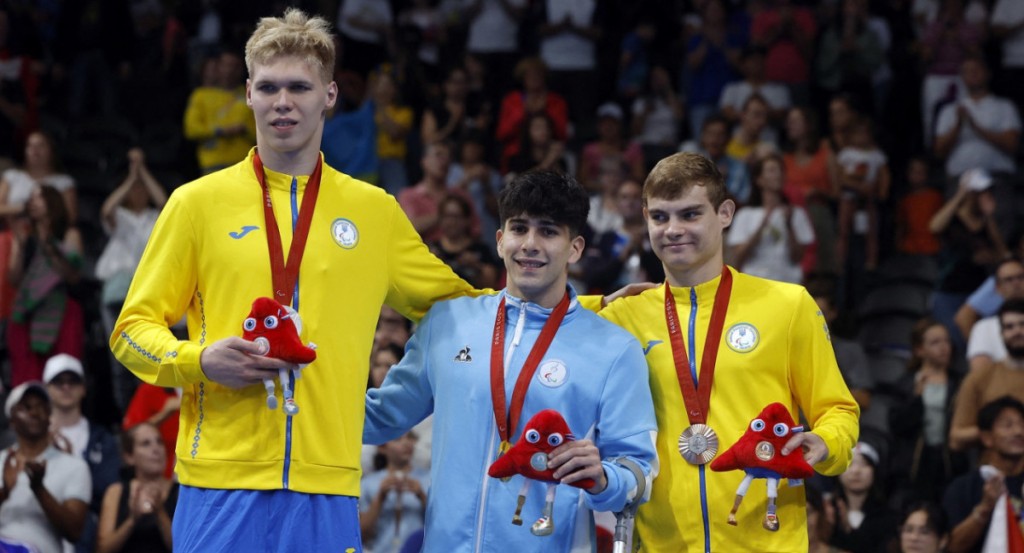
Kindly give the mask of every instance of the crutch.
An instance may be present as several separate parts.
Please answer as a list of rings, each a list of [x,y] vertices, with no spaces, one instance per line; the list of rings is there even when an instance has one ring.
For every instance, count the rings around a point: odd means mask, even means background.
[[[635,514],[639,506],[644,500],[647,484],[646,475],[643,470],[637,463],[626,457],[616,458],[615,463],[627,469],[633,473],[637,483],[636,492],[632,500],[626,504],[621,512],[615,513],[616,521],[614,537],[613,553],[626,553]]]

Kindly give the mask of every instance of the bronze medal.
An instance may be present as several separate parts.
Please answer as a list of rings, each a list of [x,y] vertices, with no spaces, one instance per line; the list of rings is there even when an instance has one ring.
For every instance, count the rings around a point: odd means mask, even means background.
[[[665,284],[664,294],[666,326],[669,334],[676,374],[690,426],[681,433],[678,442],[678,448],[683,459],[689,464],[700,466],[707,464],[716,456],[719,444],[718,436],[711,427],[706,424],[710,409],[710,400],[717,355],[732,287],[732,274],[727,266],[723,266],[721,280],[716,291],[698,378],[696,363],[687,352],[673,294],[668,280]]]
[[[770,442],[762,441],[756,445],[755,454],[758,459],[764,462],[770,461],[775,455],[775,448]]]
[[[689,427],[682,432],[678,441],[678,448],[684,460],[693,465],[703,465],[708,463],[717,455],[718,443],[717,434],[707,425],[698,423]]]

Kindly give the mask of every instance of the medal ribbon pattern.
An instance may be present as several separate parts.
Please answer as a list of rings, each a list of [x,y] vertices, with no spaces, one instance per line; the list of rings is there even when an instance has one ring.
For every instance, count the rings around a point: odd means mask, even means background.
[[[515,385],[509,410],[506,415],[506,400],[504,380],[504,354],[506,310],[504,296],[499,305],[495,321],[490,360],[490,377],[493,412],[501,440],[502,453],[510,447],[511,434],[517,426],[529,384],[568,310],[570,301],[567,291],[545,323],[520,372]]]

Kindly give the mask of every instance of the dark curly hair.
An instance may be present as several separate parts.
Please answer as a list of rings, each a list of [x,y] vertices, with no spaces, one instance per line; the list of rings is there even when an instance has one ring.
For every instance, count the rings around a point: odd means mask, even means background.
[[[529,171],[520,174],[502,190],[499,196],[499,216],[502,227],[509,218],[524,215],[551,219],[557,224],[567,226],[573,236],[579,235],[585,227],[589,211],[589,197],[573,176],[551,171]]]

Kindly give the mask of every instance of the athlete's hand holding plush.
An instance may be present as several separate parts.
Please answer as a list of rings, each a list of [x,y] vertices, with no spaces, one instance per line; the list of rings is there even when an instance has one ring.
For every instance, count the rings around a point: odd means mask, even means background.
[[[739,487],[728,521],[732,526],[737,524],[735,514],[753,479],[758,478],[766,479],[768,488],[768,509],[762,525],[766,530],[777,531],[780,526],[776,511],[777,486],[781,478],[790,479],[791,486],[795,481],[809,478],[815,472],[805,459],[799,447],[783,455],[783,447],[794,433],[803,432],[803,427],[795,424],[787,408],[780,403],[772,403],[765,407],[751,423],[739,441],[710,463],[711,470],[720,472],[743,469],[746,474]]]
[[[517,474],[526,478],[517,498],[517,508],[513,518],[513,524],[522,525],[521,511],[525,501],[530,479],[548,483],[545,505],[542,515],[531,527],[531,533],[540,536],[550,535],[554,530],[552,511],[558,479],[554,477],[554,470],[547,467],[551,452],[563,444],[575,440],[566,422],[560,413],[550,408],[537,413],[528,421],[520,438],[508,451],[497,459],[489,468],[488,475],[495,478],[507,478]],[[596,485],[596,480],[586,478],[569,483],[569,485],[585,489],[589,489]]]
[[[244,321],[242,338],[254,342],[260,346],[260,355],[274,358],[299,365],[299,369],[295,371],[279,370],[285,413],[289,415],[297,414],[299,409],[294,400],[290,377],[292,371],[297,379],[300,375],[300,370],[316,359],[316,345],[311,342],[308,347],[303,345],[300,338],[301,328],[301,320],[295,310],[267,297],[261,297],[254,301],[250,312]],[[276,409],[277,405],[274,380],[265,378],[263,382],[267,392],[267,404],[269,409]]]

